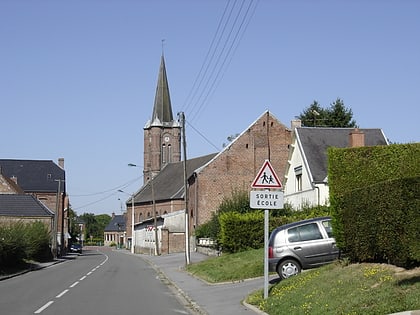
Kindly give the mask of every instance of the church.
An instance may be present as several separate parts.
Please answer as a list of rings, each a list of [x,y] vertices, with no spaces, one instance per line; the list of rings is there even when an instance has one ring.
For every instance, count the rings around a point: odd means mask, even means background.
[[[144,184],[126,203],[127,209],[126,222],[128,246],[134,253],[146,253],[163,254],[185,251],[185,231],[189,231],[190,251],[195,249],[194,232],[195,228],[208,221],[217,210],[223,200],[230,197],[234,191],[251,191],[251,184],[265,160],[269,159],[280,178],[284,177],[292,134],[292,130],[284,125],[270,112],[266,111],[246,128],[243,132],[221,151],[190,159],[185,162],[187,187],[184,180],[184,161],[181,161],[181,137],[182,127],[179,121],[175,119],[173,114],[164,57],[162,54],[157,85],[151,119],[144,126]],[[188,194],[187,203],[185,201],[185,190]],[[185,225],[186,219],[189,224],[187,230]]]

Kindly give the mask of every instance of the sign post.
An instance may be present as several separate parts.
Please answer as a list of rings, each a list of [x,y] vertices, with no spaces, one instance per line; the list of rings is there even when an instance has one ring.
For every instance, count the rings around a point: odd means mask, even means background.
[[[265,189],[265,191],[258,191],[254,190],[250,192],[250,207],[253,209],[265,209],[264,212],[264,299],[268,299],[268,258],[269,226],[269,209],[281,209],[284,207],[283,196],[283,191],[270,191],[270,189],[281,189],[282,185],[270,163],[269,160],[265,160],[263,165],[254,180],[251,186],[253,188]]]

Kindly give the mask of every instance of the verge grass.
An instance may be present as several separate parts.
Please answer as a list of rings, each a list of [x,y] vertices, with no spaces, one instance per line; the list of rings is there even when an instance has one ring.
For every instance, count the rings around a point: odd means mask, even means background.
[[[187,271],[193,275],[210,283],[214,283],[238,281],[256,277],[260,277],[263,273],[264,260],[263,249],[258,249],[232,254],[226,254],[216,257],[211,257],[201,262],[192,264],[187,266]]]
[[[247,297],[247,302],[256,306],[268,314],[272,315],[279,314],[330,314],[339,315],[376,314],[381,315],[410,310],[420,309],[420,269],[404,272],[399,268],[384,264],[351,264],[344,267],[337,262],[317,269],[308,270],[296,276],[277,283],[269,288],[269,297],[264,301],[262,289]]]
[[[245,301],[257,307],[266,313],[272,315],[280,314],[299,315],[305,314],[340,315],[376,314],[381,315],[420,309],[420,268],[408,270],[385,264],[347,264],[340,261],[315,269],[305,271],[298,275],[271,285],[269,289],[269,295],[267,299],[263,300],[263,288],[249,295]],[[233,254],[228,254],[217,257],[211,257],[199,263],[192,264],[187,267],[187,271],[199,278],[211,283],[230,282],[239,281],[250,278],[263,276],[263,250],[259,249]]]

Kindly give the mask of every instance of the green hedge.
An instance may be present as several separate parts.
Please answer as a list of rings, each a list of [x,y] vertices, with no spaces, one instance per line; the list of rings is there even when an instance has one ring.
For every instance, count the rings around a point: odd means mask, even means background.
[[[245,250],[261,248],[264,243],[264,212],[260,211],[256,211],[243,214],[236,212],[229,212],[221,213],[219,217],[220,227],[220,231],[219,242],[224,252],[232,253]]]
[[[23,264],[26,260],[45,261],[52,258],[51,251],[49,246],[51,237],[47,227],[43,223],[39,222],[27,223],[18,222],[16,223],[4,224],[0,226],[0,270],[3,270]]]
[[[345,251],[353,261],[363,261],[386,262],[405,267],[418,264],[420,260],[419,228],[420,220],[420,144],[398,145],[344,149],[329,149],[328,153],[329,161],[329,168],[328,172],[330,191],[330,198],[333,220],[334,233],[338,246]]]
[[[252,249],[256,249],[264,247],[264,210],[253,210],[255,211],[244,213],[239,213],[234,211],[221,213],[218,217],[218,220],[220,228],[217,240],[218,245],[222,247],[222,252],[232,253]],[[274,216],[272,211],[270,211],[269,224],[269,234],[277,227],[285,224],[310,218],[329,215],[329,207],[315,207],[313,208],[308,208],[303,211],[294,211],[281,216]]]

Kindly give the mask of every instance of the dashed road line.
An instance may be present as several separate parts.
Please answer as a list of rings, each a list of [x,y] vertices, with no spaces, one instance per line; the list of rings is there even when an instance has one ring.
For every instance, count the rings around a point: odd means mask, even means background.
[[[60,298],[61,297],[69,291],[67,288],[66,290],[65,290],[58,295],[57,294],[56,298]]]
[[[39,314],[47,308],[52,304],[54,303],[54,301],[50,301],[48,302],[43,306],[33,313],[38,314]]]
[[[88,276],[90,275],[101,266],[105,264],[109,258],[106,254],[102,253],[106,258],[105,259],[101,264],[93,269],[85,275],[80,278],[79,281],[74,282],[73,284],[69,286],[69,289],[66,289],[56,296],[57,299],[62,297],[63,296],[68,292],[70,288],[74,288],[76,286]],[[33,313],[35,314],[39,314],[41,313],[50,306],[54,303],[53,299],[45,304],[40,308]]]

